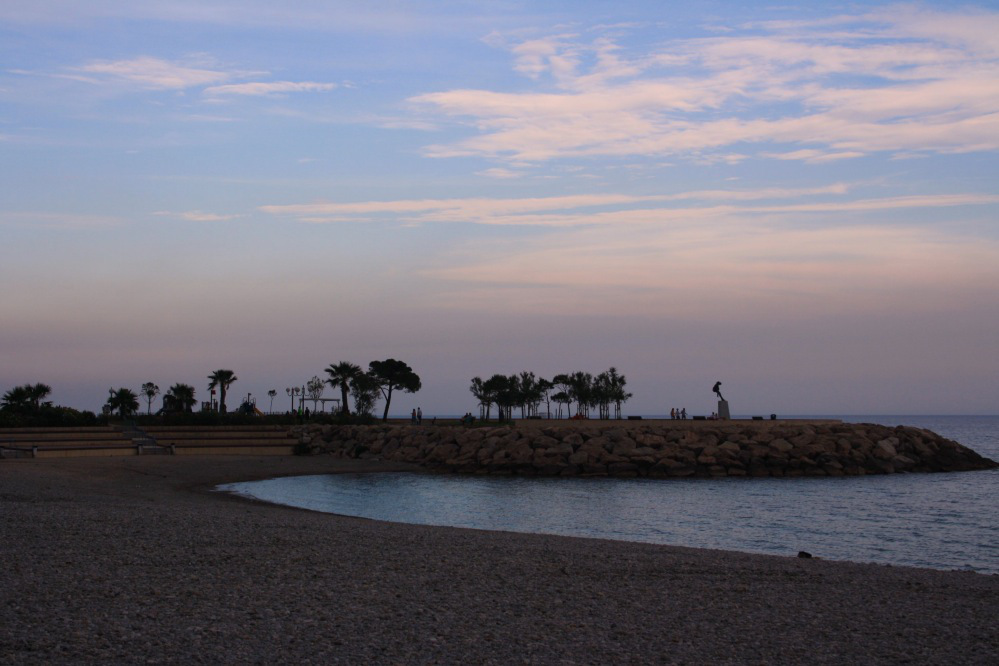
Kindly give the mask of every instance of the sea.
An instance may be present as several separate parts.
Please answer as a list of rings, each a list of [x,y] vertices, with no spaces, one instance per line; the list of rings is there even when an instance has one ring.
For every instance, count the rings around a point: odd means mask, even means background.
[[[265,501],[319,511],[394,522],[618,540],[791,556],[803,551],[827,559],[970,571],[999,576],[999,469],[956,473],[879,475],[861,477],[770,479],[638,479],[489,477],[412,473],[383,473],[300,476],[218,486],[220,490]],[[922,427],[957,441],[994,460],[999,460],[999,416],[835,416],[844,421]]]

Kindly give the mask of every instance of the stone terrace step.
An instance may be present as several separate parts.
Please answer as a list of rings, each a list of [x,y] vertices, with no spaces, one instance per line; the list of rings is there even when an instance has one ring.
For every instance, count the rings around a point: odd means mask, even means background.
[[[158,440],[165,439],[187,440],[200,439],[223,439],[227,440],[250,439],[261,440],[284,439],[289,437],[288,429],[283,429],[279,431],[260,431],[256,430],[234,431],[216,431],[209,429],[193,431],[182,431],[145,429],[145,433]]]
[[[0,442],[7,441],[36,441],[40,442],[65,440],[70,441],[93,440],[113,440],[128,439],[120,431],[109,427],[93,427],[89,428],[10,428],[0,429]]]
[[[278,432],[287,433],[291,426],[281,425],[235,425],[219,426],[175,425],[150,425],[142,428],[147,432],[154,434],[165,431],[174,432]]]
[[[162,453],[215,455],[242,453],[284,455],[292,453],[295,442],[288,434],[289,430],[286,426],[149,426],[132,431],[122,432],[113,428],[41,428],[0,430],[0,457],[23,457],[30,454],[39,457],[53,457],[107,455],[128,455]]]

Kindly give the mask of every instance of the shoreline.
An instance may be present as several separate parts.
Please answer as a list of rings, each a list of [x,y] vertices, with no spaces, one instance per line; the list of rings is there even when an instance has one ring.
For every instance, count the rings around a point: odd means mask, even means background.
[[[0,527],[0,646],[13,663],[143,661],[235,663],[290,661],[357,662],[598,663],[726,663],[992,662],[999,639],[999,576],[765,555],[571,537],[398,524],[302,510],[210,490],[223,483],[304,474],[412,469],[401,465],[327,458],[225,457],[158,457],[7,460],[0,465],[0,502],[5,518]]]

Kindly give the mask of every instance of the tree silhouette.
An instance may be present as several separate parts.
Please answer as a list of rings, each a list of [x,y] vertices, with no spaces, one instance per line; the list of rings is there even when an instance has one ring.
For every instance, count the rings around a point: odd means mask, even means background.
[[[551,381],[536,377],[533,372],[527,371],[508,376],[497,374],[484,381],[478,376],[472,378],[469,389],[483,408],[484,419],[488,420],[492,403],[500,408],[501,418],[512,418],[512,409],[519,406],[522,418],[538,417],[541,403],[547,404],[549,418],[551,415],[551,401],[557,404],[557,418],[563,418],[563,405],[570,408],[574,401],[577,406],[576,413],[578,417],[587,417],[592,407],[599,407],[599,419],[611,419],[611,406],[613,405],[615,418],[622,418],[621,411],[623,403],[633,396],[624,389],[627,379],[612,367],[595,377],[589,373],[579,371],[555,375]],[[572,417],[571,409],[567,409],[568,415]]]
[[[213,372],[208,378],[210,382],[208,386],[209,391],[218,387],[220,392],[219,407],[220,414],[227,412],[225,403],[227,390],[231,384],[238,380],[233,371],[226,369],[220,369]]]
[[[43,407],[50,407],[52,402],[42,402],[51,392],[51,386],[42,383],[25,384],[9,390],[5,393],[0,404],[4,410],[20,412],[38,411]]]
[[[518,402],[518,380],[516,375],[510,377],[496,373],[483,383],[484,389],[492,396],[500,413],[497,418],[511,418],[510,410],[512,406]],[[488,421],[488,409],[486,418]]]
[[[115,391],[112,391],[108,399],[107,404],[113,413],[116,409],[120,417],[124,418],[136,412],[139,407],[138,395],[130,389],[126,388],[121,388]]]
[[[555,393],[552,398],[555,402],[559,404],[559,418],[562,418],[562,405],[566,405],[566,416],[571,418],[571,411],[572,395],[570,378],[568,374],[562,373],[554,376],[552,382]]]
[[[273,402],[274,398],[277,394],[276,389],[271,389],[266,393],[270,398],[270,404],[269,413],[273,413]]]
[[[563,405],[566,405],[566,412],[569,412],[569,407],[573,401],[571,396],[565,391],[560,391],[551,395],[551,400],[558,404],[557,418],[561,419],[563,415]]]
[[[495,400],[495,395],[491,388],[479,377],[477,376],[472,378],[469,390],[478,401],[480,406],[480,415],[485,420],[489,420],[490,410],[491,406]],[[484,408],[484,413],[481,409]]]
[[[318,376],[315,376],[308,381],[306,386],[309,395],[309,399],[313,400],[313,414],[317,411],[318,402],[324,393],[326,382]]]
[[[382,421],[387,420],[393,390],[401,390],[411,393],[419,391],[421,387],[421,381],[419,377],[406,363],[391,358],[384,361],[373,361],[369,363],[369,375],[378,383],[385,401],[385,406]]]
[[[546,418],[551,418],[551,409],[550,405],[551,401],[551,393],[554,388],[554,385],[552,381],[543,378],[538,380],[538,390],[539,396],[538,405],[539,407],[541,402],[545,402],[546,406]],[[535,414],[537,417],[537,412]]]
[[[355,364],[346,361],[342,361],[335,364],[331,364],[324,370],[329,376],[327,382],[334,388],[340,387],[341,395],[341,410],[344,415],[349,415],[350,412],[348,404],[348,393],[351,387],[351,382],[357,377],[363,374],[361,367]]]
[[[600,375],[605,383],[607,393],[606,396],[607,401],[614,404],[615,410],[615,418],[622,419],[622,404],[634,395],[632,393],[625,391],[626,379],[624,375],[619,375],[616,368],[612,367]]]
[[[568,376],[569,388],[568,394],[576,401],[577,405],[576,411],[577,415],[589,416],[589,410],[593,403],[593,378],[591,374],[585,372],[577,371]]]
[[[155,396],[159,394],[160,390],[156,383],[148,382],[142,385],[141,390],[141,394],[145,396],[147,400],[147,415],[151,414],[151,404]]]
[[[196,403],[195,390],[192,386],[183,383],[179,383],[172,386],[164,396],[164,411],[177,412],[191,412]]]
[[[355,415],[370,415],[381,393],[381,388],[377,380],[367,373],[360,372],[350,380],[350,392],[354,399]]]

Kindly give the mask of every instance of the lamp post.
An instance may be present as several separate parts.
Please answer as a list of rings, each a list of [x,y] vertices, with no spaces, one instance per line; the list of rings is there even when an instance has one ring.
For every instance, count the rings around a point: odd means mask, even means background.
[[[300,391],[299,387],[290,387],[286,389],[286,393],[291,399],[291,412],[294,413],[295,409],[294,405],[295,403],[295,396],[299,395]],[[304,387],[301,391],[304,400]]]

